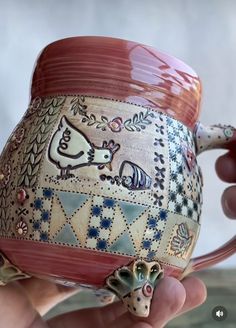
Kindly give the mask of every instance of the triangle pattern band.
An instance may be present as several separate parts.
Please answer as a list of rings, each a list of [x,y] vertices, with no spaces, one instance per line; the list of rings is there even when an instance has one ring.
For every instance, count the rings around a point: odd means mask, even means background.
[[[54,239],[55,242],[65,243],[67,244],[74,245],[78,245],[79,243],[76,237],[75,236],[73,231],[71,227],[68,223],[66,223],[59,232]]]
[[[79,210],[75,212],[71,218],[70,222],[74,231],[76,235],[79,240],[81,246],[84,247],[86,246],[87,232],[89,224],[89,220],[91,208],[92,198],[88,198],[88,199],[85,203]]]
[[[136,251],[140,252],[142,245],[143,236],[144,236],[146,231],[148,231],[147,226],[148,215],[149,215],[148,211],[146,211],[131,225],[129,227],[129,231],[131,235],[135,245]]]
[[[128,224],[130,224],[141,214],[147,209],[147,206],[145,206],[129,203],[124,201],[120,201],[119,204],[125,217]]]
[[[50,226],[50,238],[53,238],[58,232],[64,224],[66,220],[65,214],[62,208],[61,208],[59,199],[55,196],[52,201],[52,212]],[[56,216],[55,214],[56,212]]]
[[[67,192],[65,191],[58,191],[57,194],[62,205],[64,210],[67,217],[71,217],[74,213],[74,212],[80,208],[83,203],[87,200],[89,196],[84,194]]]
[[[112,245],[108,250],[108,251],[112,252],[116,252],[123,253],[127,255],[136,255],[132,240],[130,238],[129,234],[126,232],[124,232]]]

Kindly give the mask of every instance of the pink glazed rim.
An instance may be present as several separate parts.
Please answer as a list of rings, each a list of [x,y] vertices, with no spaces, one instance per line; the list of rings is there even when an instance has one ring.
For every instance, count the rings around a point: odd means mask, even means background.
[[[192,130],[199,116],[201,97],[201,83],[199,78],[192,68],[176,58],[158,51],[152,47],[131,41],[114,38],[97,36],[78,36],[55,41],[44,48],[37,60],[32,80],[31,98],[64,95],[74,95],[78,94],[112,99],[151,108],[157,111],[161,111],[180,121]]]

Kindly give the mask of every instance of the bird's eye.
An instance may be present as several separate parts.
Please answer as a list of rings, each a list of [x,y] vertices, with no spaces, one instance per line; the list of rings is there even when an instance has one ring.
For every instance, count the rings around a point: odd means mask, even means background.
[[[108,159],[106,158],[110,157],[108,155],[104,155],[104,158]]]

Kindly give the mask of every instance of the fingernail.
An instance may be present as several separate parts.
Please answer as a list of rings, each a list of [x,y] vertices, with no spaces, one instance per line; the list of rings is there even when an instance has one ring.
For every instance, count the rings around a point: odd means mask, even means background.
[[[222,204],[223,210],[225,214],[228,218],[235,219],[236,217],[236,199],[232,199],[227,191],[228,190],[226,190],[222,197]]]

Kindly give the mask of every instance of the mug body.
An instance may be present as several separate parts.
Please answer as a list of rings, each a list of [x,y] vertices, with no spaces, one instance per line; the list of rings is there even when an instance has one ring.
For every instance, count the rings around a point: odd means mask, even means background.
[[[200,169],[196,160],[196,151],[193,129],[199,114],[201,87],[198,77],[189,67],[178,60],[146,46],[123,40],[98,37],[79,37],[58,41],[45,48],[39,57],[32,80],[32,98],[28,109],[9,139],[1,155],[0,205],[1,211],[0,248],[9,260],[26,273],[65,283],[102,287],[107,276],[119,267],[127,265],[136,259],[159,262],[167,275],[179,277],[188,263],[199,233],[202,198],[202,181]]]

